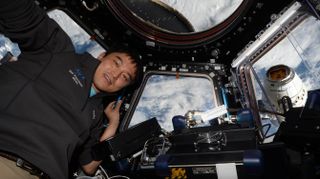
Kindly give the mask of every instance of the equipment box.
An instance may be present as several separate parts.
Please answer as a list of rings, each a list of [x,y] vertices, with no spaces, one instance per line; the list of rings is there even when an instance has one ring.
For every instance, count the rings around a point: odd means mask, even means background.
[[[228,129],[208,127],[189,129],[178,134],[175,134],[167,140],[155,140],[158,142],[150,142],[143,151],[140,168],[141,168],[142,172],[149,172],[153,171],[155,175],[165,178],[235,178],[258,178],[262,171],[262,154],[257,148],[254,129],[248,128],[243,129],[237,128],[232,129],[228,125]]]

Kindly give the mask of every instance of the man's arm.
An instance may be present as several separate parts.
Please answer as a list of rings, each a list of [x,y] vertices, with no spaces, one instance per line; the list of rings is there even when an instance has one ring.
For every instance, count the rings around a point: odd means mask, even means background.
[[[13,42],[18,43],[19,47],[23,52],[39,50],[45,47],[53,52],[55,51],[70,50],[74,50],[70,39],[65,33],[59,26],[59,25],[49,18],[45,11],[38,6],[33,0],[0,0],[0,33],[2,33],[13,41]]]
[[[116,132],[119,125],[119,120],[120,116],[119,113],[120,107],[122,103],[122,100],[120,100],[116,105],[114,108],[115,102],[110,103],[106,108],[104,111],[104,112],[109,120],[109,122],[108,126],[105,130],[100,138],[100,142],[104,141],[114,136]],[[89,163],[85,165],[82,166],[82,170],[83,169],[85,173],[92,175],[95,173],[98,167],[101,163],[103,161],[96,161],[94,160]]]
[[[47,40],[47,34],[51,33],[49,28],[45,29],[46,20],[46,16],[44,11],[39,7],[31,0],[0,0],[0,32],[4,34],[14,42],[18,43],[20,48],[24,50],[32,50],[40,48]]]

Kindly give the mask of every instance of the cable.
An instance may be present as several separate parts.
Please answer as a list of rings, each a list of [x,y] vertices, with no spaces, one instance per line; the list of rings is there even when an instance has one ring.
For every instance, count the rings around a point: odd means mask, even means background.
[[[267,126],[268,127],[264,134],[263,135],[263,140],[265,140],[265,139],[270,137],[276,135],[277,132],[275,132],[269,135],[267,135],[272,126],[270,126],[272,125],[268,123],[266,124],[265,124],[261,127],[262,129]]]
[[[109,177],[107,173],[101,165],[99,165],[99,168],[107,178],[108,179],[109,179]]]
[[[263,140],[264,140],[268,137],[266,137],[271,127],[271,124],[267,123],[267,124],[262,125],[261,129],[262,127],[262,132],[263,130],[263,128],[267,126],[268,127],[263,135]]]
[[[99,165],[99,168],[102,172],[107,178],[108,179],[120,178],[131,179],[129,177],[121,175],[116,175],[109,177],[107,173],[101,165]]]
[[[96,10],[99,6],[100,5],[96,2],[93,2],[95,3],[91,6],[93,7],[89,7],[86,2],[85,0],[81,0],[82,5],[89,11],[92,11]]]

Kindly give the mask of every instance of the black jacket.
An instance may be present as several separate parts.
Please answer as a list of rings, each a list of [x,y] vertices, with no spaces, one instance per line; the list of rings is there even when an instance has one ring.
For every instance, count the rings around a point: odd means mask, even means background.
[[[91,161],[90,150],[91,145],[97,142],[102,128],[102,121],[101,116],[103,109],[100,96],[89,98],[89,93],[92,83],[92,78],[99,61],[88,54],[80,55],[75,53],[70,39],[60,27],[46,15],[46,13],[31,1],[23,0],[0,0],[0,32],[6,35],[13,41],[18,43],[22,52],[17,62],[10,62],[0,66],[0,150],[11,152],[23,158],[42,170],[54,179],[61,179],[68,178],[68,166],[75,150],[83,150],[80,158],[82,165]]]

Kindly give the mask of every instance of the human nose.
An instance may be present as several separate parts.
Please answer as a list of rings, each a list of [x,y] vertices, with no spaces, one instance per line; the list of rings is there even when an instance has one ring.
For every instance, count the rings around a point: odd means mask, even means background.
[[[113,70],[112,75],[114,79],[118,79],[120,75],[120,72],[117,70]]]

